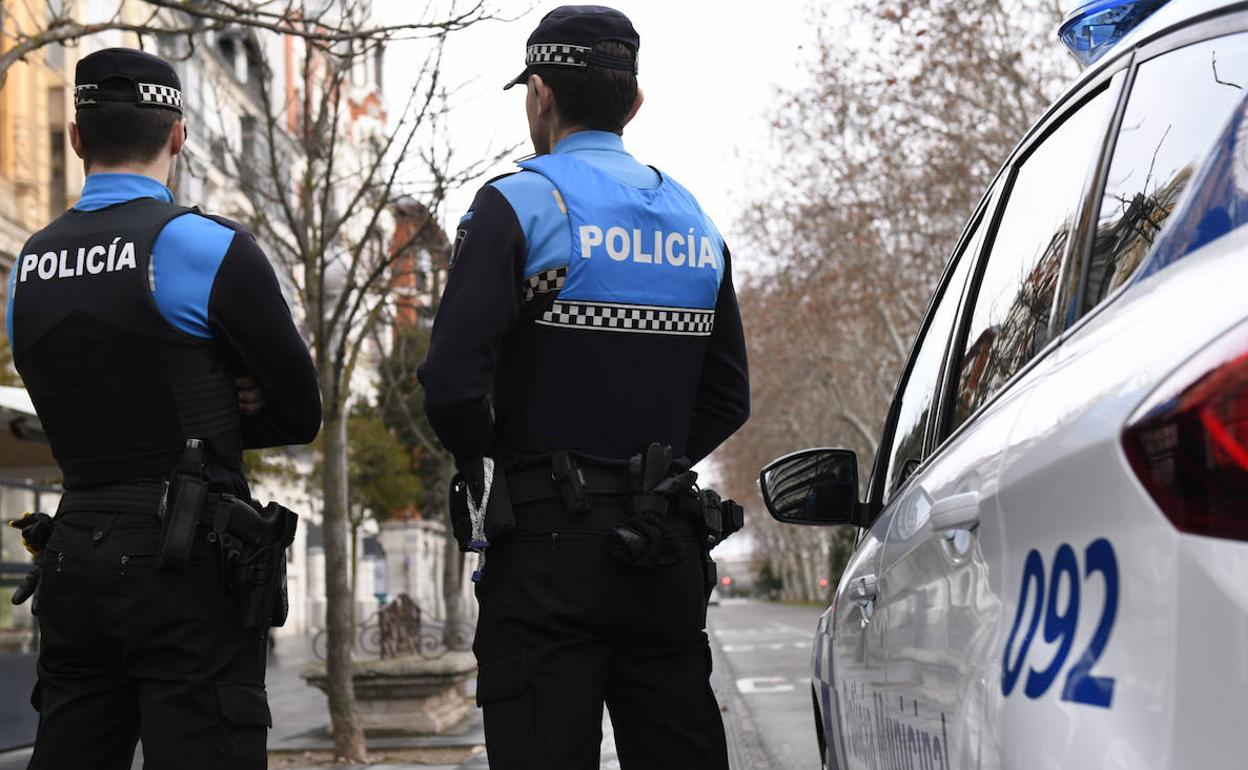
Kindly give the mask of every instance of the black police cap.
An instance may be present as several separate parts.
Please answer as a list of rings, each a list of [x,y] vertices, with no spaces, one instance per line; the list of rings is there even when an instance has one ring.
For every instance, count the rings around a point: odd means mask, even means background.
[[[536,66],[560,66],[582,69],[591,66],[637,73],[637,57],[639,46],[639,37],[630,20],[622,12],[604,6],[580,5],[559,7],[546,14],[527,41],[525,69],[514,79],[505,85],[504,89],[526,82]],[[631,53],[625,57],[616,57],[594,52],[594,45],[607,41],[622,43]]]
[[[182,95],[180,79],[171,65],[158,57],[140,50],[125,48],[108,48],[90,54],[77,62],[75,76],[75,109],[93,108],[105,103],[119,103],[167,109],[182,113]]]

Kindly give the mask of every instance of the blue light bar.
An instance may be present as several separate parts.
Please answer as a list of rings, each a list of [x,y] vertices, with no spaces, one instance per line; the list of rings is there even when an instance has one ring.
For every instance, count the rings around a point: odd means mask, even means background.
[[[1079,6],[1068,15],[1059,28],[1058,36],[1076,58],[1086,66],[1095,62],[1137,25],[1165,4],[1168,0],[1092,0]]]

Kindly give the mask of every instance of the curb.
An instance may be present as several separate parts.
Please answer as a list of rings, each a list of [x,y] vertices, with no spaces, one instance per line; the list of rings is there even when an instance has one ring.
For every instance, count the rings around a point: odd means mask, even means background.
[[[721,649],[718,637],[708,616],[707,633],[710,638],[713,661],[712,685],[720,696],[721,708],[725,709],[724,724],[728,748],[729,767],[733,770],[768,770],[776,766],[767,753],[757,728],[743,699],[735,686],[736,672],[725,653]]]

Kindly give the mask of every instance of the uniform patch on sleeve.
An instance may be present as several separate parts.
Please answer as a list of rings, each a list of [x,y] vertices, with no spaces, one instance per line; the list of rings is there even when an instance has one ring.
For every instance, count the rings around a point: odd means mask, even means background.
[[[469,225],[474,213],[470,210],[461,219],[457,227],[456,234],[450,258],[449,267],[453,267],[457,260],[463,242],[467,235]]]

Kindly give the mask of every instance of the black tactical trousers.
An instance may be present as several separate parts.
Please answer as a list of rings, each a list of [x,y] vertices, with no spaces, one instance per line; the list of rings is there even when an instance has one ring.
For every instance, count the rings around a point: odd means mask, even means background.
[[[612,559],[606,551],[606,531],[627,517],[624,501],[596,502],[592,512],[573,518],[553,499],[516,508],[518,531],[488,550],[487,565],[476,591],[481,609],[474,649],[479,662],[478,702],[483,708],[490,770],[596,770],[599,766],[603,704],[609,711],[623,770],[727,770],[725,736],[719,708],[709,683],[712,657],[705,631],[707,587],[702,553],[689,523],[672,521],[682,534],[684,557],[674,566],[649,570],[628,567]]]
[[[235,601],[222,592],[217,551],[198,535],[190,568],[182,576],[156,571],[156,556],[160,543],[158,518],[144,515],[75,513],[59,517],[51,541],[41,555],[42,577],[36,599],[42,640],[38,665],[38,682],[31,701],[41,715],[30,770],[129,770],[137,741],[142,739],[145,768],[154,770],[262,770],[267,766],[266,745],[270,717],[264,686],[266,654],[265,629],[243,629]]]

